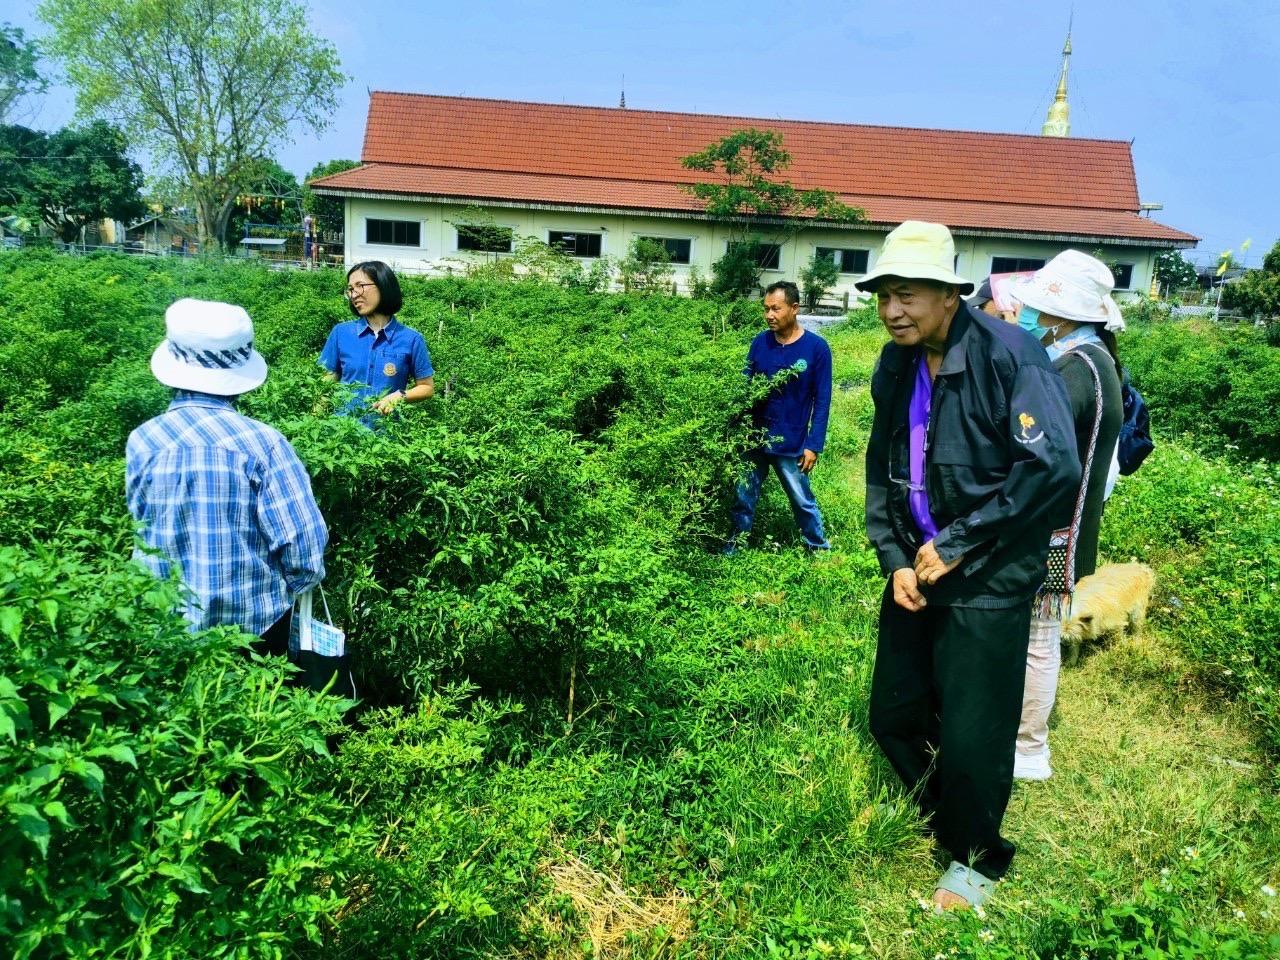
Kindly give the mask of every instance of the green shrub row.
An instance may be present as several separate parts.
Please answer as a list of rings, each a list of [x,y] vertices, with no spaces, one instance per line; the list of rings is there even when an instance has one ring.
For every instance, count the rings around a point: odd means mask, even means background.
[[[1194,437],[1197,448],[1212,456],[1227,455],[1248,460],[1257,459],[1280,460],[1280,350],[1267,344],[1260,332],[1251,327],[1218,325],[1203,321],[1178,323],[1168,322],[1135,323],[1120,339],[1120,354],[1150,408],[1152,429],[1159,436],[1173,437],[1186,433]]]

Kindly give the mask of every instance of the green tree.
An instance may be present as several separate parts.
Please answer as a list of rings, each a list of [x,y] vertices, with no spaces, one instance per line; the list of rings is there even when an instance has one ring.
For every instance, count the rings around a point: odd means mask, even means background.
[[[301,189],[296,176],[270,157],[259,158],[249,165],[243,190],[235,198],[224,236],[225,245],[228,250],[233,249],[245,235],[245,226],[249,223],[257,225],[290,225],[301,231]]]
[[[5,183],[1,196],[14,213],[45,223],[65,242],[73,242],[86,225],[99,219],[132,220],[145,211],[140,192],[143,184],[141,168],[126,156],[128,145],[120,131],[100,120],[82,128],[67,128],[49,135],[19,127],[5,127],[0,135],[0,177]]]
[[[1265,325],[1268,339],[1274,343],[1280,341],[1280,241],[1277,242],[1264,258],[1262,269],[1249,271],[1238,279],[1224,285],[1222,293],[1222,306],[1262,321]]]
[[[813,309],[839,279],[839,267],[832,255],[822,256],[816,252],[799,274],[803,300],[807,308]]]
[[[1280,240],[1278,240],[1264,257],[1262,267],[1265,272],[1273,274],[1280,275]]]
[[[316,218],[316,229],[321,232],[343,234],[345,225],[344,212],[344,200],[338,197],[324,196],[315,193],[309,185],[312,180],[353,169],[361,165],[357,160],[335,159],[319,163],[305,176],[302,188],[302,204],[304,213],[309,214]]]
[[[179,172],[190,186],[202,250],[220,248],[237,194],[247,187],[259,158],[271,155],[274,147],[290,140],[297,125],[319,132],[330,124],[344,77],[333,45],[309,32],[305,8],[293,0],[42,0],[37,13],[51,29],[51,52],[64,63],[82,115],[117,116],[131,139],[151,147],[158,162]]]
[[[1167,250],[1156,257],[1155,264],[1155,274],[1162,296],[1171,292],[1195,286],[1197,279],[1197,269],[1177,250]]]
[[[682,189],[702,202],[708,216],[729,226],[730,244],[727,253],[714,267],[713,290],[732,295],[748,295],[758,290],[763,244],[784,243],[802,229],[806,219],[848,224],[864,220],[864,211],[843,204],[833,192],[818,188],[802,189],[779,177],[792,161],[779,133],[751,128],[733,132],[702,151],[682,158],[683,168],[716,175],[715,181],[682,185]]]
[[[670,256],[664,246],[650,239],[638,237],[633,240],[626,257],[619,263],[619,278],[625,290],[641,293],[669,292],[674,271],[670,261]]]
[[[28,95],[44,93],[49,83],[39,73],[37,67],[39,53],[35,43],[27,40],[23,30],[4,23],[0,28],[0,124],[6,123],[20,100]]]

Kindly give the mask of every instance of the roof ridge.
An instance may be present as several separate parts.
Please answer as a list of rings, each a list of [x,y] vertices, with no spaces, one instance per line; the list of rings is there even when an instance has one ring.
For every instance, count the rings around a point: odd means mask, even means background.
[[[466,101],[517,106],[534,106],[598,112],[614,115],[625,113],[632,116],[642,114],[653,116],[693,117],[720,120],[738,120],[756,123],[782,123],[821,127],[856,127],[860,129],[950,134],[976,135],[1042,142],[1052,139],[1039,134],[1026,134],[997,131],[859,123],[829,120],[812,120],[778,117],[774,118],[686,111],[666,111],[627,107],[623,108],[580,104],[558,104],[544,101],[518,100],[509,98],[462,96],[382,90],[371,90],[369,96],[409,97],[442,101]],[[1118,144],[1132,147],[1132,140],[1104,138],[1070,137],[1072,143]]]

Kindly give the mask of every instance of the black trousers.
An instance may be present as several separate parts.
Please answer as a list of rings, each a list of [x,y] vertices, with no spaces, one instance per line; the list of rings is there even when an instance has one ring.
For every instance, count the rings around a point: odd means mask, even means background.
[[[1002,609],[929,606],[914,614],[893,603],[891,581],[882,598],[877,652],[870,701],[870,730],[893,768],[908,787],[917,788],[917,799],[941,846],[958,861],[993,879],[1007,872],[1015,848],[999,831],[1011,791],[1015,744],[1021,713],[1031,612],[1029,602]]]
[[[306,650],[291,659],[300,669],[302,673],[293,675],[289,681],[290,685],[303,686],[318,692],[328,689],[333,695],[355,698],[356,691],[351,672],[342,658],[322,657]],[[292,618],[292,610],[288,610],[251,645],[260,655],[289,656],[288,644]],[[328,687],[336,674],[337,678],[332,687]]]
[[[260,638],[252,643],[254,650],[261,655],[282,656],[288,656],[288,642],[291,628],[292,610],[288,610],[262,634]]]

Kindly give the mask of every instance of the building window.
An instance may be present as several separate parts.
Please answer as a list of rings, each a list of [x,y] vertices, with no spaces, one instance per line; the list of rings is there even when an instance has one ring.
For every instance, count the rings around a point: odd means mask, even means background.
[[[756,265],[760,268],[766,270],[780,270],[780,263],[781,245],[774,243],[756,243]],[[727,246],[728,251],[738,247],[739,242],[730,242]]]
[[[660,246],[665,249],[670,263],[688,265],[691,261],[691,250],[692,240],[685,238],[674,238],[645,236],[638,239]]]
[[[598,233],[570,232],[562,231],[549,231],[549,244],[562,252],[571,256],[583,258],[600,258],[602,250],[602,234]]]
[[[1009,257],[992,257],[990,273],[995,274],[1035,271],[1043,267],[1046,261],[1042,259]]]
[[[856,249],[817,247],[816,252],[818,258],[833,259],[841,273],[854,274],[866,274],[868,266],[869,251],[864,249]]]
[[[513,245],[513,228],[490,225],[463,225],[456,226],[457,236],[457,250],[492,253],[511,253]]]
[[[421,223],[417,221],[374,219],[366,219],[366,240],[368,244],[409,246],[416,247],[420,246]]]
[[[1133,268],[1133,264],[1118,263],[1113,266],[1112,270],[1115,281],[1115,290],[1126,290],[1131,289]]]

